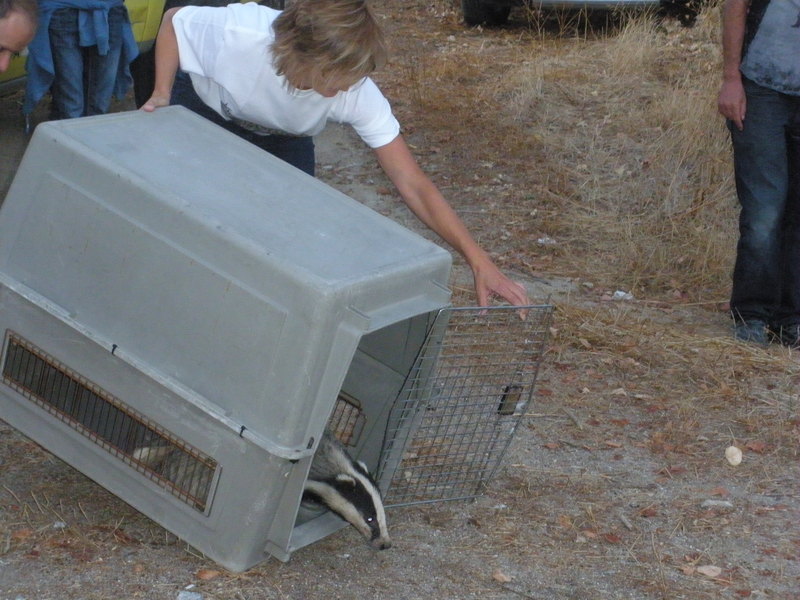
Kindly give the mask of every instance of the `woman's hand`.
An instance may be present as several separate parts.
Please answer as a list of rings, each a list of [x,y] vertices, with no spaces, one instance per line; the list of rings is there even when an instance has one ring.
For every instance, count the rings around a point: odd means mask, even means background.
[[[472,266],[474,282],[478,304],[482,306],[489,306],[492,297],[499,297],[511,304],[517,306],[531,304],[524,286],[511,280],[500,271],[493,262],[489,261],[479,266]]]
[[[169,106],[170,102],[169,96],[160,95],[154,94],[142,105],[141,110],[148,112],[152,112],[158,108]]]

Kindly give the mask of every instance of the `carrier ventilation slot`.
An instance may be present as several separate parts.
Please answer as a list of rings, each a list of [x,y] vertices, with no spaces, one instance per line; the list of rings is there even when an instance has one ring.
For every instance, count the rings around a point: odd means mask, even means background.
[[[388,506],[468,498],[479,496],[496,473],[521,418],[527,411],[549,332],[552,305],[527,307],[526,319],[521,319],[517,307],[451,308],[439,311],[419,355],[393,408],[383,449],[380,477],[391,481],[385,500]]]
[[[220,469],[215,461],[136,412],[113,396],[13,332],[6,331],[6,350],[2,372],[3,382],[37,406],[66,424],[197,510],[206,513],[210,507],[211,493]]]
[[[337,398],[333,413],[328,423],[328,427],[333,434],[344,444],[348,446],[356,446],[363,430],[365,422],[365,418],[359,401],[345,392],[341,391]]]

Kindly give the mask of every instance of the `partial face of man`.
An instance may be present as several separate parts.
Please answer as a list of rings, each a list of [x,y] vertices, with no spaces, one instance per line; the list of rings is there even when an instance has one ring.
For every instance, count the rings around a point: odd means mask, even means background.
[[[0,72],[6,71],[12,58],[24,50],[34,37],[36,27],[35,23],[31,22],[27,15],[20,11],[10,10],[5,17],[0,20]]]

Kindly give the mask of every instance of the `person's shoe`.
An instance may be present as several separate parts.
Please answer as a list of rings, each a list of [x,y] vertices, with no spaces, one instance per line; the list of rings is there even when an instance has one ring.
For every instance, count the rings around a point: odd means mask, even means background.
[[[749,319],[751,320],[740,321],[735,324],[734,331],[734,338],[740,341],[750,342],[762,345],[767,345],[769,341],[766,322],[758,319]]]
[[[775,338],[783,345],[795,349],[800,349],[800,324],[792,324],[790,325],[782,326],[775,328]]]

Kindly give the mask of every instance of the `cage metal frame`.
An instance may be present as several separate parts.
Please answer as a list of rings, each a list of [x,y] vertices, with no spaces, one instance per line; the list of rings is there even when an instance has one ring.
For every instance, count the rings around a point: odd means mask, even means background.
[[[422,348],[393,407],[387,426],[378,477],[385,485],[384,493],[387,506],[399,506],[478,497],[495,475],[532,398],[539,370],[549,337],[553,308],[550,303],[520,307],[446,307],[437,312]]]

